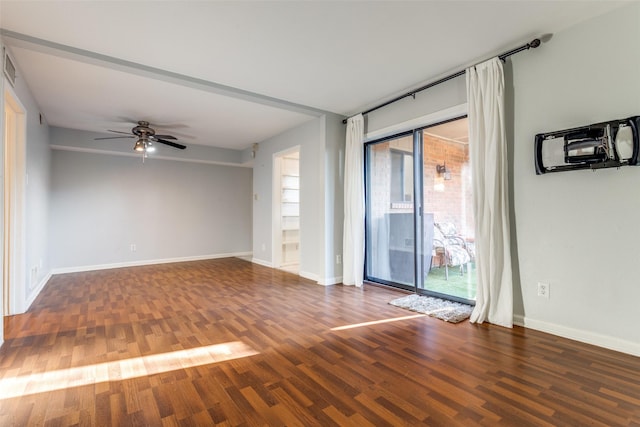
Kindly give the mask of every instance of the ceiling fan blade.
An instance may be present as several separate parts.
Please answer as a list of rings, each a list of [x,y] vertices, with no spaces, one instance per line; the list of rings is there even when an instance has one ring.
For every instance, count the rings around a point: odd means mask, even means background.
[[[158,139],[164,139],[177,140],[177,138],[171,135],[159,135],[157,134],[153,136],[153,138]]]
[[[100,140],[117,139],[130,138],[134,138],[134,136],[132,135],[130,136],[122,136],[108,137],[104,137],[94,138],[94,140]]]
[[[110,132],[124,134],[130,135],[131,133],[132,132],[127,132],[112,130],[107,130]]]
[[[133,117],[123,116],[120,116],[116,117],[117,121],[122,122],[134,124],[136,124],[139,119],[131,118]]]
[[[166,132],[171,131],[173,135],[174,136],[175,136],[179,139],[195,139],[195,136],[179,132],[180,131],[175,131],[175,129],[170,129],[166,128],[168,129],[156,129],[156,131],[161,132]]]
[[[179,123],[160,123],[151,121],[150,124],[152,127],[159,128],[167,129],[180,128],[188,128],[189,126],[185,124]]]
[[[155,142],[156,142],[171,146],[175,148],[181,149],[185,149],[187,147],[184,145],[180,144],[173,142],[172,142],[157,138],[155,138]]]
[[[119,116],[115,118],[121,122],[130,123],[136,125],[140,120],[144,120],[148,122],[150,127],[157,128],[163,128],[167,129],[174,128],[188,128],[189,126],[185,124],[179,123],[162,123],[147,119],[136,118],[124,116]]]

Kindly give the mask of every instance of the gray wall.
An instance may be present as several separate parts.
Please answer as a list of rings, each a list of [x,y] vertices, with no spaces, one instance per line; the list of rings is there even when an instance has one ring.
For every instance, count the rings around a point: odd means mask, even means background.
[[[23,242],[24,262],[23,282],[18,284],[16,289],[12,289],[12,294],[18,297],[14,308],[16,313],[24,312],[35,298],[46,282],[50,269],[47,244],[50,176],[50,166],[49,129],[45,117],[40,123],[40,111],[25,81],[21,78],[20,67],[16,64],[18,77],[14,89],[15,94],[26,112],[25,182],[24,193],[24,226],[25,234]],[[0,106],[0,116],[4,117],[4,101]],[[2,75],[3,84],[9,86]],[[4,159],[0,167],[4,168]],[[0,128],[5,129],[2,122]],[[4,88],[0,93],[4,94]],[[4,179],[4,169],[2,173]]]
[[[322,204],[322,191],[320,186],[321,164],[320,158],[322,142],[322,119],[318,118],[309,121],[295,128],[260,143],[254,162],[253,189],[254,193],[253,210],[253,256],[255,261],[267,265],[272,265],[272,234],[273,162],[274,154],[296,146],[300,146],[300,273],[314,278],[318,275],[321,261],[322,234],[318,233],[320,215],[318,211]]]
[[[141,158],[58,150],[54,150],[52,158],[52,171],[50,252],[54,269],[74,269],[100,266],[248,253],[251,249],[251,190],[252,170],[246,168],[152,159],[148,159],[143,163]],[[73,138],[74,130],[52,128],[52,144],[61,138]],[[136,244],[136,252],[131,251],[130,244]]]
[[[365,116],[366,124],[365,133],[369,133],[410,120],[414,119],[452,107],[466,103],[466,82],[464,75],[433,87],[417,94],[414,99],[410,97],[405,98],[389,106],[373,112]],[[415,87],[422,86],[418,83]]]
[[[636,3],[558,33],[540,49],[513,56],[514,157],[513,166],[515,219],[522,300],[516,301],[515,314],[524,317],[525,324],[552,332],[640,353],[640,330],[637,326],[640,287],[636,269],[640,256],[640,226],[639,222],[640,202],[640,166],[596,171],[576,171],[535,176],[533,159],[533,141],[536,133],[557,130],[640,114],[640,59],[637,44],[640,39],[640,4]],[[550,300],[535,296],[538,281],[550,283]]]
[[[336,263],[336,255],[342,255],[342,246],[343,196],[341,170],[344,154],[345,131],[341,124],[342,117],[335,115],[327,115],[309,121],[295,128],[260,143],[254,163],[253,257],[255,262],[272,266],[272,222],[273,160],[275,154],[300,145],[300,274],[322,284],[340,283],[342,275],[341,265]]]
[[[324,277],[330,283],[340,283],[342,279],[342,262],[338,263],[336,256],[342,257],[342,251],[344,216],[344,167],[346,127],[342,122],[343,116],[327,115],[325,119],[325,145],[324,162],[325,202],[325,266]]]
[[[49,147],[49,136],[50,130],[44,117],[41,125],[39,108],[30,96],[23,96],[27,92],[21,90],[18,95],[23,103],[27,108],[27,131],[26,164],[27,183],[26,188],[26,233],[25,237],[26,249],[27,289],[25,311],[35,298],[44,284],[43,280],[47,279],[50,269],[50,263],[48,251],[48,222],[50,179],[50,167],[51,151]],[[34,270],[36,272],[35,276],[31,277]],[[17,90],[21,85],[17,83]]]

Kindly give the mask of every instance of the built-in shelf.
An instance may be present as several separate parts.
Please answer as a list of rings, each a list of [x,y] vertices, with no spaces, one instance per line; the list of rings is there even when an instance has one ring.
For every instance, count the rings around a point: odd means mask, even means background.
[[[298,263],[299,257],[299,200],[300,196],[299,185],[299,160],[297,156],[292,157],[284,157],[282,161],[281,174],[281,202],[280,206],[281,224],[282,235],[281,236],[281,257],[282,265],[293,265]]]

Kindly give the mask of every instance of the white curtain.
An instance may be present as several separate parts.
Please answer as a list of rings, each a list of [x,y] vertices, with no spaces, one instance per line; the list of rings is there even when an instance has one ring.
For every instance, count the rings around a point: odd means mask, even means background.
[[[476,244],[477,290],[476,305],[471,316],[471,322],[480,323],[485,321],[507,327],[513,327],[513,298],[510,241],[508,190],[508,171],[504,116],[504,77],[502,63],[498,57],[466,70],[470,151],[474,188],[474,210],[476,225]]]
[[[343,241],[343,284],[348,285],[355,285],[359,287],[363,285],[364,261],[364,229],[365,211],[364,188],[364,121],[363,114],[348,119],[346,133],[345,167],[344,180],[344,218]]]

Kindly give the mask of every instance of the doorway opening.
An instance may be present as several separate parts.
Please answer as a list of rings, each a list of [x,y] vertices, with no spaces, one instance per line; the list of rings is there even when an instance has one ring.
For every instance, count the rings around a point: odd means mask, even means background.
[[[295,147],[292,149],[274,154],[273,222],[273,267],[299,274],[300,245],[300,172],[299,168],[300,148]]]
[[[25,211],[24,202],[24,193],[26,182],[25,164],[26,124],[25,109],[11,89],[5,84],[4,96],[3,163],[3,197],[1,198],[3,218],[2,237],[3,244],[2,249],[3,253],[1,266],[3,286],[2,297],[3,316],[21,313],[24,309],[25,294],[26,290],[24,284],[25,269],[24,238],[25,233],[23,216]]]

